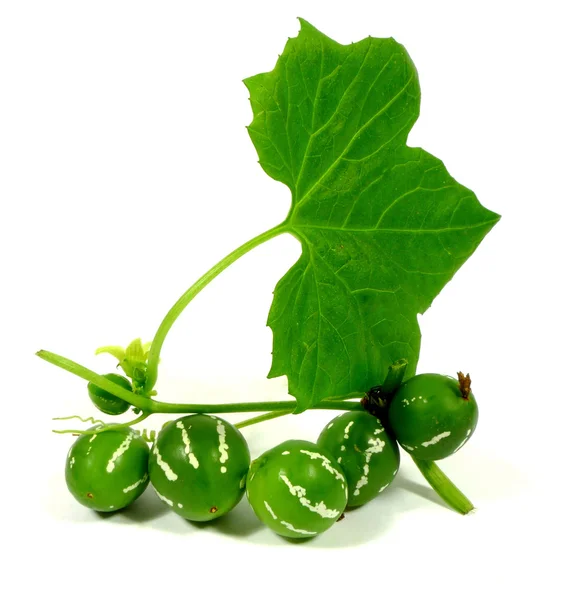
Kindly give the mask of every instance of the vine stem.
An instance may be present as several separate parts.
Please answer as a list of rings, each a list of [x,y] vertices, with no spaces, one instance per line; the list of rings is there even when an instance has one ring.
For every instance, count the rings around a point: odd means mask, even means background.
[[[296,401],[278,401],[208,404],[164,403],[125,389],[91,370],[69,359],[48,351],[42,350],[36,353],[39,357],[85,380],[93,383],[99,387],[138,408],[145,413],[177,414],[194,413],[200,414],[207,413],[260,412],[266,411],[293,412],[297,406]],[[359,401],[352,402],[347,400],[356,396],[352,395],[346,399],[340,398],[323,400],[309,409],[344,410],[364,410]]]
[[[173,324],[190,302],[217,276],[238,259],[259,245],[287,231],[287,226],[283,223],[257,236],[233,251],[220,261],[195,282],[179,299],[168,312],[161,323],[151,344],[148,355],[145,387],[144,392],[149,394],[157,380],[159,358],[163,344]]]
[[[474,505],[470,501],[453,483],[437,465],[435,462],[431,461],[418,459],[411,457],[421,473],[437,494],[452,508],[463,515],[466,515],[475,509]]]
[[[167,414],[172,413],[218,413],[261,412],[266,411],[283,413],[281,416],[287,412],[293,412],[297,407],[296,401],[283,400],[281,401],[251,402],[237,403],[213,404],[181,404],[157,402],[152,401],[154,407],[157,406],[150,412]],[[343,400],[323,400],[314,406],[307,408],[310,410],[320,409],[325,410],[364,410],[359,401],[354,402]]]

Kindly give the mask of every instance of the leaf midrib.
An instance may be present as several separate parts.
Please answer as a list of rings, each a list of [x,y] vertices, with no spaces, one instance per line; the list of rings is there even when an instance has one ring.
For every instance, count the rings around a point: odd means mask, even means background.
[[[453,231],[464,231],[498,223],[499,217],[471,225],[460,226],[435,229],[413,229],[391,228],[367,229],[340,227],[336,227],[321,225],[292,223],[292,216],[285,222],[286,230],[297,237],[296,232],[304,237],[300,230],[320,230],[333,231],[337,233],[343,233],[343,232],[360,234],[391,233],[432,234]]]

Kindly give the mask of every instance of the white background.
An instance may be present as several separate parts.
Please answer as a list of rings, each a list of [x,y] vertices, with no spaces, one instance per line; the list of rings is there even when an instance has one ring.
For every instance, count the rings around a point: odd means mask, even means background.
[[[22,0],[0,4],[0,201],[2,457],[0,546],[4,552],[0,589],[4,599],[51,593],[60,598],[188,597],[311,598],[514,598],[537,593],[550,599],[570,598],[570,497],[565,491],[570,475],[570,285],[571,47],[566,2],[407,1],[297,2],[29,2]],[[45,347],[104,373],[113,369],[114,360],[92,355],[97,346],[151,338],[166,310],[195,279],[232,249],[282,220],[290,204],[286,188],[263,174],[245,128],[252,119],[244,77],[272,69],[287,39],[297,34],[300,15],[340,43],[390,35],[406,46],[419,71],[422,90],[421,116],[409,139],[442,159],[454,177],[476,192],[482,203],[503,218],[420,320],[423,336],[419,373],[470,371],[480,409],[480,424],[469,445],[441,466],[478,506],[477,513],[463,518],[441,505],[405,455],[395,484],[385,493],[314,541],[293,545],[259,526],[245,501],[231,515],[208,526],[193,526],[165,510],[150,488],[130,510],[103,518],[76,504],[65,487],[62,467],[72,438],[51,434],[52,416],[93,413],[83,381],[38,360],[33,352]],[[288,398],[284,379],[267,380],[272,336],[265,323],[275,283],[298,257],[299,243],[284,235],[260,247],[234,265],[202,293],[177,323],[165,345],[158,387],[162,400],[210,402]],[[245,429],[254,457],[282,439],[313,438],[333,415],[319,411]]]

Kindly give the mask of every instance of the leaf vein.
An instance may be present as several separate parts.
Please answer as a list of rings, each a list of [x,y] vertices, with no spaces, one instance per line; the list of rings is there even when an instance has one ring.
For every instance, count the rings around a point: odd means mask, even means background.
[[[392,99],[366,122],[354,135],[350,140],[341,154],[304,195],[297,204],[295,208],[296,213],[300,208],[308,199],[313,191],[321,182],[325,178],[330,174],[344,157],[344,155],[363,131],[371,124],[371,122],[383,114],[403,93],[413,80],[415,74],[412,74],[406,83],[398,93],[396,93]]]
[[[367,59],[373,44],[370,43],[370,45],[359,68],[349,84],[348,84],[337,105],[327,122],[322,125],[318,130],[313,131],[308,141],[307,148],[308,149],[313,140],[317,136],[328,127],[333,120],[338,114],[339,109],[354,83],[357,79]],[[300,168],[296,182],[296,189],[297,189],[306,163],[307,153],[306,151]],[[351,56],[351,54],[346,57],[346,58],[342,64],[337,66],[332,72],[333,73],[343,66]],[[312,130],[314,127],[314,118],[313,120]],[[321,85],[321,80],[320,83],[318,87]]]

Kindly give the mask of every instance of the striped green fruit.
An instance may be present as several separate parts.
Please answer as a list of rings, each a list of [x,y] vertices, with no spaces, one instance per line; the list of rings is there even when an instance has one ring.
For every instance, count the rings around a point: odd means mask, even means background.
[[[89,429],[95,433],[81,435],[72,446],[66,459],[65,476],[67,487],[76,500],[83,505],[100,512],[108,512],[118,510],[129,505],[141,495],[148,485],[148,469],[149,449],[147,444],[137,432],[127,427],[115,430],[110,430],[95,434],[100,425]]]
[[[110,415],[119,415],[124,413],[130,408],[130,404],[124,400],[106,391],[94,384],[90,382],[87,387],[89,396],[94,405],[101,411]],[[131,383],[127,378],[115,373],[111,373],[103,376],[108,380],[120,386],[127,391],[132,391],[132,387]]]
[[[264,453],[252,463],[247,483],[247,493],[250,504],[258,518],[271,529],[280,535],[291,538],[303,538],[312,537],[329,529],[341,516],[346,506],[348,494],[346,477],[329,452],[308,441],[289,440]]]
[[[470,387],[464,397],[459,380],[445,375],[435,374],[419,374],[402,383],[392,399],[389,410],[389,422],[400,445],[416,459],[434,461],[443,459],[455,453],[470,439],[476,428],[478,420],[478,406]]]
[[[365,504],[390,485],[397,473],[400,463],[399,449],[395,440],[390,436],[377,418],[366,411],[348,411],[333,419],[322,431],[317,442],[320,447],[330,452],[344,472],[348,482],[348,507],[356,507]]]
[[[152,484],[160,498],[182,517],[192,521],[209,521],[228,513],[243,497],[250,460],[250,454],[245,438],[233,425],[217,417],[196,414],[178,419],[165,426],[158,435],[152,449],[149,461],[149,473]]]

